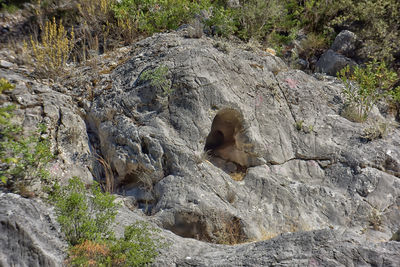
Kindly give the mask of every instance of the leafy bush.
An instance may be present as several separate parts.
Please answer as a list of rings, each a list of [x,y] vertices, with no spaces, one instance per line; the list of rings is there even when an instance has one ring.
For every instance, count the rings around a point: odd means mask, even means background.
[[[110,249],[107,243],[103,241],[94,241],[86,240],[81,243],[74,246],[69,249],[69,257],[66,262],[68,266],[111,266],[110,253]]]
[[[154,237],[154,233],[156,230],[144,222],[137,222],[125,228],[124,237],[118,240],[112,239],[96,241],[85,240],[81,243],[74,246],[69,249],[69,259],[66,261],[72,266],[144,266],[151,263],[158,254],[157,250],[161,245],[160,241]]]
[[[156,0],[123,0],[116,3],[113,8],[115,15],[118,19],[124,19],[129,18],[138,31],[150,34],[170,29],[176,29],[184,23],[186,23],[197,14],[200,10],[210,6],[208,1],[171,0],[158,1]]]
[[[123,238],[114,243],[111,247],[113,261],[116,262],[123,263],[122,266],[143,266],[152,262],[154,258],[159,254],[156,249],[165,245],[161,240],[156,238],[153,234],[158,231],[147,223],[143,222],[136,222],[136,223],[126,227]]]
[[[207,20],[205,22],[207,26],[212,27],[213,31],[214,34],[220,36],[227,37],[233,34],[237,31],[237,21],[235,20],[236,10],[229,9],[222,6],[214,6],[212,9],[212,16]]]
[[[69,252],[68,265],[75,266],[143,266],[152,262],[158,253],[157,249],[165,245],[161,241],[155,234],[158,231],[144,222],[137,222],[129,226],[125,227],[124,237],[117,240],[111,227],[115,220],[117,210],[119,205],[115,203],[115,197],[107,193],[102,193],[99,186],[96,182],[87,188],[79,178],[75,177],[70,180],[68,185],[64,186],[55,186],[50,199],[54,202],[57,219],[66,238],[70,245]]]
[[[18,9],[22,7],[22,6],[25,2],[29,2],[29,0],[0,0],[0,12],[1,12],[5,11],[9,13],[13,13],[17,11]]]
[[[3,91],[10,90],[11,90],[15,88],[15,85],[14,85],[10,83],[9,82],[9,81],[4,78],[0,78],[0,95]]]
[[[60,223],[62,230],[65,234],[66,240],[72,245],[79,244],[86,240],[95,241],[101,240],[107,238],[111,238],[113,234],[110,228],[116,217],[118,204],[114,203],[115,197],[107,193],[102,193],[99,185],[95,181],[88,191],[85,187],[85,184],[77,177],[73,177],[67,186],[63,187],[56,185],[52,194],[52,200],[55,204],[55,208],[57,216],[57,221]]]
[[[171,86],[171,82],[168,78],[167,80],[168,67],[163,65],[161,65],[156,68],[152,69],[145,70],[140,76],[140,80],[147,81],[149,81],[151,86],[161,89],[163,91],[164,95],[170,95],[172,92]]]
[[[318,56],[322,54],[324,50],[328,47],[327,42],[327,41],[323,35],[318,35],[314,33],[311,33],[307,35],[306,39],[302,40],[301,45],[301,51],[299,51],[300,54],[303,58],[308,59],[314,56]]]
[[[365,120],[374,104],[379,100],[389,95],[394,95],[399,89],[397,88],[392,90],[393,86],[398,80],[397,74],[393,71],[389,70],[384,62],[378,63],[375,59],[374,61],[367,63],[364,68],[356,66],[352,72],[349,66],[346,67],[339,72],[338,73],[338,77],[343,81],[345,88],[343,91],[347,103],[350,108],[354,108],[361,122]]]

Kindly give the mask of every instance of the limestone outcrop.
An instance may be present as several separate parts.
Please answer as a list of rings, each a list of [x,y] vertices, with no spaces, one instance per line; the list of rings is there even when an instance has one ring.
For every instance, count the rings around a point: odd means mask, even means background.
[[[35,83],[33,89],[24,87],[12,92],[7,101],[15,100],[27,111],[37,106],[37,117],[58,126],[50,131],[55,145],[62,147],[60,157],[66,158],[65,177],[74,173],[67,166],[72,166],[86,179],[102,179],[102,171],[94,159],[98,155],[108,163],[113,174],[115,191],[134,212],[124,207],[120,213],[122,225],[141,217],[163,229],[162,235],[172,244],[163,250],[155,266],[260,266],[273,264],[281,266],[357,266],[362,265],[395,266],[400,260],[400,244],[389,240],[398,229],[400,200],[400,132],[394,116],[383,104],[373,109],[369,122],[363,124],[352,122],[343,117],[344,100],[341,94],[343,86],[336,78],[319,74],[308,75],[301,71],[289,69],[281,59],[262,50],[248,51],[233,43],[229,49],[220,50],[217,41],[206,37],[191,40],[183,30],[177,32],[153,35],[118,53],[125,60],[105,56],[98,59],[102,64],[112,66],[109,73],[98,76],[89,89],[72,81],[91,80],[96,71],[87,66],[78,69],[71,79],[58,86],[45,86]],[[382,138],[365,139],[365,129],[373,127],[376,122],[387,124],[388,134]],[[10,76],[11,70],[2,70],[0,74],[20,80],[20,76]],[[167,69],[166,73],[156,72],[160,68]],[[78,159],[71,165],[69,159]],[[242,244],[233,246],[216,244]]]

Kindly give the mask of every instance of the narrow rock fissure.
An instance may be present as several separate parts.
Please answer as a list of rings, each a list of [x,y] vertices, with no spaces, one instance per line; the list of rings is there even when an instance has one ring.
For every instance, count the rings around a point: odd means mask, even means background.
[[[289,109],[290,112],[295,122],[297,122],[297,121],[296,117],[288,100],[286,95],[281,86],[276,76],[277,75],[273,75],[277,83],[277,85],[281,92]]]

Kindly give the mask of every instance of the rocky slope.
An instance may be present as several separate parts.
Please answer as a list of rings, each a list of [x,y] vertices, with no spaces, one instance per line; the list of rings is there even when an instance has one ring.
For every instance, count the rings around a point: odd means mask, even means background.
[[[163,250],[155,266],[262,266],[266,265],[289,266],[396,266],[400,260],[400,243],[388,240],[399,227],[400,215],[400,132],[393,116],[383,104],[374,109],[367,124],[354,123],[341,116],[344,105],[341,95],[342,84],[334,78],[318,74],[311,76],[300,71],[289,69],[282,60],[264,51],[247,49],[236,44],[228,44],[205,37],[198,39],[185,38],[185,29],[174,33],[157,34],[134,45],[101,57],[86,66],[75,69],[72,75],[57,85],[31,80],[17,65],[0,68],[0,77],[6,77],[18,87],[1,98],[1,103],[16,102],[19,108],[19,118],[25,128],[39,121],[47,122],[58,159],[50,168],[56,176],[64,180],[76,174],[87,180],[104,178],[104,172],[96,159],[101,156],[112,168],[115,191],[126,205],[118,215],[121,226],[137,219],[147,220],[164,229],[162,233],[171,245]],[[22,262],[32,262],[29,266],[60,265],[62,261],[61,242],[56,231],[53,238],[58,245],[47,247],[35,242],[35,238],[48,238],[54,225],[53,219],[26,226],[28,238],[13,228],[4,228],[14,239],[1,243],[2,251],[10,242],[20,243],[24,258],[16,258],[17,250],[2,254],[1,261],[6,265],[17,265]],[[38,201],[18,198],[14,205],[10,204],[11,194],[1,194],[0,201],[29,214],[32,205],[42,217],[49,211]],[[371,140],[365,137],[365,129],[379,122],[387,124],[388,136]],[[17,217],[2,216],[1,225],[24,223]],[[160,67],[167,70],[166,76],[156,74]],[[43,237],[38,233],[36,224],[43,225]],[[162,86],[154,84],[155,79],[163,81]],[[215,244],[243,244],[232,246]]]

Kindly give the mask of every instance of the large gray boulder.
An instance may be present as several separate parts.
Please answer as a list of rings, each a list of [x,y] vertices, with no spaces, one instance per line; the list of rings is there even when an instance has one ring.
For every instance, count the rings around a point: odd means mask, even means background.
[[[358,45],[358,42],[356,34],[352,32],[347,30],[342,30],[336,37],[333,43],[332,42],[331,48],[334,52],[338,53],[350,58],[354,56],[355,55],[355,51]]]
[[[157,34],[132,46],[96,59],[103,66],[89,65],[78,68],[64,83],[45,86],[37,82],[28,82],[24,76],[8,69],[0,70],[0,74],[19,84],[17,89],[0,98],[2,102],[17,102],[21,110],[16,118],[23,118],[24,125],[34,125],[39,121],[48,121],[54,146],[59,148],[59,166],[64,180],[76,173],[90,182],[92,176],[102,180],[102,172],[94,166],[93,157],[100,157],[109,164],[116,190],[125,204],[118,217],[117,233],[121,234],[121,227],[139,219],[149,221],[162,229],[161,235],[171,244],[161,252],[154,266],[260,266],[264,265],[293,266],[357,266],[362,265],[395,266],[400,258],[399,242],[389,240],[398,229],[400,197],[400,152],[398,148],[400,133],[391,116],[380,114],[376,108],[370,118],[387,124],[390,134],[383,139],[365,140],[363,129],[370,126],[349,121],[340,115],[345,103],[341,97],[343,86],[336,78],[322,75],[311,76],[297,70],[291,70],[277,57],[259,50],[246,51],[231,43],[228,49],[221,49],[220,44],[210,38],[188,39],[183,31],[165,34]],[[32,251],[32,257],[40,258],[43,253],[22,242],[20,247],[5,255],[3,262],[10,262],[19,253],[30,259],[25,251]],[[46,214],[46,210],[38,209],[36,200],[21,199],[17,202],[25,203],[40,214]],[[39,232],[27,231],[27,236],[15,235],[9,243],[33,236],[42,236]],[[53,261],[48,260],[42,266],[51,266]],[[54,232],[55,243],[62,243]],[[14,220],[25,222],[21,216]],[[21,208],[21,214],[30,212]],[[48,236],[45,226],[43,236]],[[52,250],[42,246],[43,251]],[[242,244],[234,246],[220,244]]]
[[[94,155],[90,152],[90,147],[88,135],[85,122],[79,114],[80,110],[72,96],[67,94],[66,87],[62,87],[58,84],[44,81],[39,83],[27,75],[24,68],[12,70],[0,68],[0,78],[5,78],[16,87],[12,90],[3,92],[0,96],[0,106],[15,105],[15,115],[12,119],[13,123],[20,125],[23,129],[23,134],[28,136],[37,131],[38,124],[44,123],[47,127],[46,136],[51,142],[51,152],[57,156],[55,160],[51,162],[48,168],[51,177],[65,181],[73,176],[78,176],[88,182],[94,180],[91,171],[94,159]],[[29,189],[40,195],[42,187],[39,181],[33,179],[30,184]],[[0,51],[3,53],[7,51]]]
[[[112,72],[112,88],[95,98],[88,112],[87,122],[98,135],[102,154],[112,166],[120,192],[128,196],[161,226],[179,235],[211,242],[232,243],[274,236],[284,232],[307,231],[328,228],[347,228],[354,232],[362,232],[371,240],[388,240],[397,229],[397,222],[400,218],[397,208],[400,194],[399,173],[399,152],[397,146],[400,136],[396,128],[387,139],[362,142],[363,126],[349,121],[339,115],[344,103],[340,96],[342,85],[335,79],[324,78],[319,80],[300,71],[289,70],[279,58],[260,51],[249,52],[233,47],[228,54],[215,48],[213,40],[205,38],[196,40],[183,38],[179,33],[155,35],[136,44],[131,58]],[[167,67],[168,94],[148,80],[141,78],[144,72],[161,66]],[[230,237],[225,236],[228,228],[234,232]],[[210,155],[202,155],[204,149],[210,150]]]
[[[338,71],[339,71],[348,65],[352,67],[357,65],[357,63],[351,59],[330,49],[328,49],[318,60],[316,64],[316,71],[319,72],[327,74],[332,76],[336,76]]]
[[[358,45],[357,37],[354,33],[347,30],[343,30],[336,37],[333,43],[330,48],[320,57],[316,64],[316,71],[318,72],[325,73],[332,76],[336,76],[337,72],[339,71],[348,65],[352,67],[358,64],[351,58],[354,57],[356,49]]]

